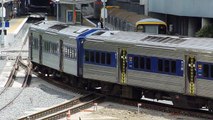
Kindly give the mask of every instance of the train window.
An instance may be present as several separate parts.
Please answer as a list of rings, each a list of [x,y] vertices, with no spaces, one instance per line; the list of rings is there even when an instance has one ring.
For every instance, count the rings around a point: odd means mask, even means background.
[[[111,63],[111,54],[109,53],[107,53],[106,60],[107,64],[110,65]]]
[[[172,73],[176,73],[176,61],[171,61],[171,71]]]
[[[169,60],[165,60],[164,63],[164,71],[166,72],[170,72],[170,61]]]
[[[46,43],[46,51],[49,52],[50,52],[50,43],[49,42],[45,42],[44,45]]]
[[[149,70],[151,69],[151,59],[150,58],[146,58],[146,69]]]
[[[140,69],[144,69],[145,60],[144,57],[140,57]]]
[[[75,47],[74,49],[74,59],[78,58],[77,57],[77,51]]]
[[[96,52],[96,63],[100,63],[100,53],[98,52]]]
[[[89,62],[89,51],[87,49],[85,52],[85,61],[88,62]]]
[[[163,72],[163,60],[159,59],[158,62],[158,71]]]
[[[73,56],[72,52],[73,52],[71,47],[69,47],[69,58],[73,58]]]
[[[47,45],[45,41],[44,43],[44,50],[46,53],[47,49]]]
[[[75,55],[75,49],[73,48],[71,48],[71,58],[74,59]]]
[[[51,53],[53,54],[57,54],[58,44],[56,43],[51,43]]]
[[[38,49],[38,38],[33,38],[33,47],[34,49]]]
[[[138,25],[136,29],[137,32],[144,32],[144,26],[142,25]]]
[[[134,68],[139,68],[139,61],[138,56],[135,56],[134,59]]]
[[[111,67],[112,63],[112,57],[111,53],[107,52],[99,51],[95,51],[85,50],[85,54],[84,59],[85,62],[90,62],[88,63],[93,64],[108,65],[106,66],[110,65]]]
[[[94,51],[90,51],[90,62],[93,62],[94,64]]]
[[[70,49],[70,47],[67,47],[67,53],[66,57],[71,58]]]
[[[209,77],[209,65],[207,64],[203,64],[203,77]]]
[[[211,65],[211,72],[210,75],[211,73],[211,78],[213,78],[213,65]]]
[[[101,53],[101,64],[105,64],[105,53]]]

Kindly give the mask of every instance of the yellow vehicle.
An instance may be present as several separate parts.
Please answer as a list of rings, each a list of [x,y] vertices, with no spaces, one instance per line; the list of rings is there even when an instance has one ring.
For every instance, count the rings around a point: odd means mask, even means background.
[[[152,18],[148,16],[142,15],[140,15],[136,13],[127,11],[123,9],[115,8],[111,8],[109,9],[108,10],[108,15],[107,22],[113,26],[113,29],[127,31],[133,31],[149,33],[156,34],[166,34],[167,32],[167,24],[164,22],[158,19]]]
[[[158,19],[152,18],[144,18],[146,19],[142,19],[136,22],[136,31],[139,32],[151,33],[158,34],[166,34],[167,32],[167,24],[164,22]]]

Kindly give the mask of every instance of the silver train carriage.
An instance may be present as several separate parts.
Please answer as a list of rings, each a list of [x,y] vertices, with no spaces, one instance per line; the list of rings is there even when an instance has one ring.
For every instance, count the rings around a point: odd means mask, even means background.
[[[30,43],[29,47],[30,51],[30,55],[29,55],[32,62],[41,65],[48,67],[55,70],[69,74],[76,76],[78,76],[78,53],[80,52],[78,48],[80,48],[79,44],[81,39],[77,39],[77,36],[79,36],[83,34],[82,36],[87,35],[97,30],[99,30],[83,26],[70,26],[66,24],[60,22],[54,21],[43,21],[35,24],[33,24],[30,28],[29,36],[30,40],[29,44]],[[46,73],[52,72],[46,69],[45,69],[47,71],[42,71]]]
[[[143,96],[148,98],[168,100],[167,99],[172,100],[174,105],[185,107],[193,107],[200,108],[204,106],[208,106],[209,110],[213,111],[213,69],[213,39],[201,38],[182,38],[171,36],[157,35],[153,35],[130,32],[116,31],[107,31],[112,35],[108,36],[104,36],[104,34],[94,35],[87,37],[84,44],[85,53],[83,71],[83,77],[89,79],[94,79],[116,84],[123,87],[119,88],[124,90],[123,96],[135,96],[136,93],[139,95],[135,97],[141,98]],[[134,90],[127,86],[132,86],[140,89]],[[114,87],[109,87],[110,91]]]

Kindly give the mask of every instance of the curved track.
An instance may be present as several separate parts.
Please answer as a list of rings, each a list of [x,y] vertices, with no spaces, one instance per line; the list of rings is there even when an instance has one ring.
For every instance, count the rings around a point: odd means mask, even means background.
[[[23,87],[18,93],[19,94],[14,95],[13,99],[12,99],[6,104],[1,108],[0,107],[0,112],[7,107],[13,103],[20,95],[23,91],[25,87],[29,86],[30,82],[29,82],[31,79],[31,67],[32,69],[31,65],[32,66],[30,62],[28,60],[28,64],[25,64],[23,61],[21,55],[23,54],[21,54],[23,50],[23,48],[26,43],[27,39],[25,39],[21,47],[21,50],[20,50],[18,55],[15,60],[15,62],[12,68],[11,72],[7,81],[3,89],[0,94],[1,95],[7,91],[10,86],[11,88],[14,82],[14,78],[15,79],[18,68],[21,67],[24,69],[25,69],[26,73],[24,81],[22,84],[22,88]]]
[[[50,108],[39,112],[37,113],[22,117],[17,120],[28,120],[29,118],[32,119],[48,119],[48,120],[52,119],[56,119],[63,118],[70,109],[70,111],[72,114],[75,113],[79,112],[79,111],[89,107],[93,106],[93,103],[102,99],[102,97],[94,94],[88,94],[81,97],[76,98],[64,103]]]

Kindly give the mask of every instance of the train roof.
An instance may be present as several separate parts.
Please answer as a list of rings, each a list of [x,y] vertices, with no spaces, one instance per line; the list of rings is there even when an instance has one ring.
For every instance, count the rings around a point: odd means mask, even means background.
[[[88,41],[93,40],[91,41],[96,41],[101,42],[99,41],[106,42],[120,44],[127,44],[135,46],[149,47],[165,49],[180,50],[190,51],[195,52],[212,53],[213,51],[213,39],[209,38],[195,38],[191,37],[191,38],[175,36],[161,35],[153,35],[144,33],[136,32],[115,31],[114,31],[107,31],[108,34],[106,35],[105,33],[99,34],[94,34],[90,36],[86,37]]]
[[[74,36],[75,37],[84,32],[88,30],[92,29],[92,28],[85,26],[78,26],[72,25],[72,26],[61,22],[55,21],[42,21],[31,25],[31,29],[34,29],[43,31],[53,33],[61,34],[70,36]]]

